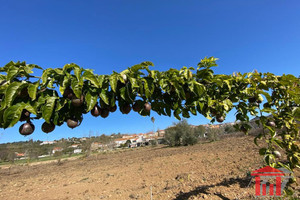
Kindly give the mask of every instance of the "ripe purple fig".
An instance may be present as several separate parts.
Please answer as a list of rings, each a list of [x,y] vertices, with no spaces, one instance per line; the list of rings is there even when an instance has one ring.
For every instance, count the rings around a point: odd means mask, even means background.
[[[72,89],[69,87],[67,88],[66,88],[63,94],[63,97],[66,98],[67,98],[71,100],[73,99],[74,96],[75,98],[75,94],[74,94]]]
[[[115,104],[114,106],[109,108],[110,113],[111,112],[115,112],[117,110],[117,106]]]
[[[224,121],[224,117],[219,115],[219,116],[216,117],[217,122],[222,123]]]
[[[54,123],[51,122],[50,124],[46,122],[43,123],[41,128],[43,132],[48,133],[52,132],[55,128],[55,127]]]
[[[136,102],[135,102],[132,107],[133,111],[138,112],[140,112],[141,108],[139,104]]]
[[[131,110],[131,106],[128,104],[127,104],[122,107],[121,108],[121,112],[124,114],[128,114]]]
[[[73,129],[74,128],[78,126],[78,120],[76,119],[68,119],[67,122],[68,127]]]
[[[95,105],[93,109],[91,111],[92,116],[97,117],[101,114],[101,110],[99,106],[97,105]]]
[[[249,103],[253,103],[256,102],[256,98],[255,97],[251,97],[248,99]]]
[[[242,132],[247,133],[247,130],[245,126],[243,124],[240,129]]]
[[[102,118],[104,118],[108,117],[109,113],[109,110],[105,108],[103,110],[102,108],[100,114]]]
[[[76,98],[76,97],[71,100],[73,106],[78,107],[82,105],[84,101],[84,97],[82,94],[81,98]]]
[[[27,97],[29,95],[28,92],[27,87],[26,87],[22,89],[18,94],[21,98]]]
[[[23,109],[20,119],[20,121],[24,121],[28,120],[30,116],[30,112],[25,109]]]
[[[268,121],[267,124],[267,126],[276,127],[276,126],[275,122],[271,121]]]
[[[25,136],[29,135],[33,133],[35,129],[35,127],[30,121],[26,123],[25,123],[20,126],[19,131],[20,134]]]
[[[144,110],[148,112],[152,111],[151,110],[151,104],[147,102],[147,103],[144,104]]]

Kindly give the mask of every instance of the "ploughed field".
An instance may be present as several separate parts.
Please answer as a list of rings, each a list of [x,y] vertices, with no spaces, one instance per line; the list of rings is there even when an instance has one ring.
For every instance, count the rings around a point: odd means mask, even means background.
[[[172,199],[176,200],[187,199],[253,199],[255,195],[254,178],[249,186],[251,177],[247,176],[252,171],[262,167],[262,158],[258,153],[259,148],[254,145],[252,136],[244,136],[242,137],[228,137],[216,142],[198,144],[193,146],[171,148],[163,146],[127,149],[127,151],[93,155],[89,157],[74,160],[64,161],[58,166],[58,162],[28,166],[15,166],[0,169],[0,199],[6,200],[13,199],[41,199],[46,200],[55,199],[59,200],[68,199],[110,199],[114,200],[141,199],[150,199],[157,200]],[[299,170],[296,174],[299,183]]]

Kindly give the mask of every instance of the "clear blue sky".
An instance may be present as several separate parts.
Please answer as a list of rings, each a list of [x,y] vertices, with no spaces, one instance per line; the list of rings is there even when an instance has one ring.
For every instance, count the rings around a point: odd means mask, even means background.
[[[65,0],[56,1],[38,0],[12,1],[1,1],[0,12],[0,65],[2,66],[12,60],[38,64],[44,68],[51,67],[61,67],[65,64],[73,62],[83,67],[94,69],[97,74],[110,74],[113,70],[120,71],[129,66],[148,60],[154,62],[156,70],[166,70],[171,67],[180,68],[184,66],[196,66],[200,59],[206,56],[214,56],[220,58],[219,65],[215,72],[229,74],[235,71],[248,72],[254,69],[264,72],[272,72],[276,74],[290,73],[298,76],[300,71],[300,0],[294,0],[183,0],[172,0],[168,1],[156,0],[136,0],[118,1],[114,0],[104,1],[95,0],[91,1]],[[19,122],[15,127],[4,130],[0,128],[0,143],[32,139],[51,140],[63,137],[79,137],[107,133],[136,133],[150,131],[153,127],[150,117],[142,117],[132,111],[129,115],[123,115],[118,112],[112,114],[106,119],[94,118],[87,114],[81,126],[72,130],[63,125],[47,136],[40,128],[43,120],[35,121],[36,131],[30,136],[26,138],[18,134]],[[160,117],[152,113],[156,120],[155,126],[163,129],[176,121],[173,117]],[[199,115],[188,120],[192,124],[196,125],[210,122]],[[234,121],[233,113],[227,117],[227,121]]]

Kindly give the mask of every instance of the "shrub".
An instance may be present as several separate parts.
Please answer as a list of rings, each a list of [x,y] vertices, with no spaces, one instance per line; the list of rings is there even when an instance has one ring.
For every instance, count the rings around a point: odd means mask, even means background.
[[[236,132],[235,128],[231,125],[226,125],[224,129],[225,133],[231,133]]]
[[[206,128],[202,125],[195,127],[194,130],[197,137],[202,137],[200,138],[204,137],[204,135],[206,132]]]
[[[150,145],[153,146],[157,146],[158,143],[157,140],[150,140]]]
[[[209,128],[207,131],[207,136],[208,140],[212,141],[216,141],[219,140],[220,132],[221,134],[221,129],[217,128]]]
[[[198,139],[197,135],[195,133],[194,129],[188,124],[186,120],[184,120],[177,123],[172,127],[167,128],[165,134],[165,139],[168,145],[171,146],[189,145],[193,145],[197,143]]]

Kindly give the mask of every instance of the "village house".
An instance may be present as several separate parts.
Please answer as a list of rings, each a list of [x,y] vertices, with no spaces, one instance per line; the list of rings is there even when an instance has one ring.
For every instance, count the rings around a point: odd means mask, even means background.
[[[165,130],[158,130],[157,133],[158,133],[157,136],[162,137],[164,137],[165,134]]]
[[[54,144],[57,142],[55,141],[42,141],[44,142],[40,143],[40,145],[44,145],[51,144],[49,145]]]
[[[72,145],[68,147],[70,148],[78,148],[79,146],[79,144],[72,144]]]
[[[123,144],[125,144],[128,139],[129,138],[117,138],[119,139],[115,139],[114,141],[116,145],[116,147],[118,147],[122,145]]]
[[[52,154],[55,154],[55,152],[59,152],[63,151],[63,148],[59,147],[54,147],[52,151]]]
[[[125,144],[127,140],[130,140],[131,143],[136,143],[137,139],[139,138],[135,136],[130,136],[132,137],[123,138],[119,138],[114,140],[116,145],[116,147],[118,147],[123,144]]]
[[[82,149],[74,149],[74,154],[77,154],[82,153]]]
[[[25,153],[21,153],[15,152],[15,159],[16,159],[20,160],[25,159]]]
[[[91,143],[91,145],[90,149],[93,151],[94,151],[103,147],[104,145],[102,143],[98,142],[95,142]]]

